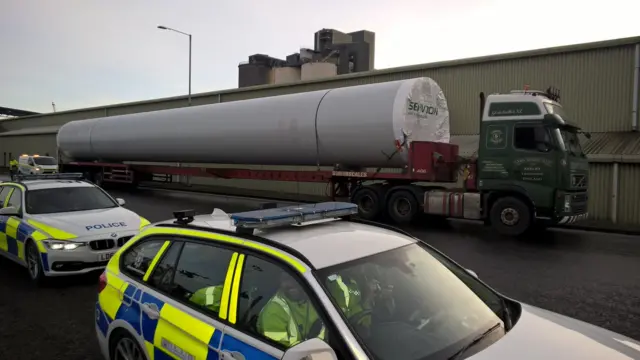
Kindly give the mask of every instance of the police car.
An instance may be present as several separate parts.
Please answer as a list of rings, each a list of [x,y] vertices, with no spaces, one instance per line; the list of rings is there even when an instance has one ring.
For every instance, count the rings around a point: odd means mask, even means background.
[[[114,255],[101,277],[95,315],[97,337],[104,357],[111,360],[206,359],[244,360],[265,359],[303,360],[368,359],[395,360],[454,359],[494,360],[499,359],[619,359],[640,358],[640,344],[628,338],[588,324],[506,298],[481,282],[473,272],[463,268],[441,253],[404,232],[392,228],[351,219],[358,207],[348,203],[322,203],[231,214],[216,209],[211,215],[196,216],[192,211],[175,212],[176,220],[150,225]]]
[[[82,174],[51,174],[47,175],[15,175],[16,182],[0,182],[0,254],[28,268],[30,276],[34,281],[39,282],[50,276],[80,274],[103,269],[113,254],[149,222],[133,212],[123,208],[124,200],[113,198],[102,189],[89,182],[82,180]]]

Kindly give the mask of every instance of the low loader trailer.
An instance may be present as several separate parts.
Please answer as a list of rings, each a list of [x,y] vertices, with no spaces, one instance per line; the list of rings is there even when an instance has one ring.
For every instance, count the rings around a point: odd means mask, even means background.
[[[59,163],[62,172],[82,172],[99,185],[114,183],[135,185],[149,181],[169,182],[176,176],[324,183],[329,183],[333,199],[348,199],[359,206],[359,217],[372,220],[385,216],[399,224],[414,222],[425,214],[429,217],[481,220],[501,234],[518,236],[538,225],[570,224],[588,217],[588,163],[579,141],[580,134],[587,136],[565,113],[556,90],[537,91],[519,90],[503,94],[480,94],[480,124],[479,145],[474,156],[461,157],[457,145],[448,143],[448,108],[443,93],[431,78],[409,80],[234,102],[70,122],[62,127],[58,135]],[[174,162],[282,165],[317,165],[317,170],[251,170],[233,166],[226,168],[178,166]],[[365,97],[374,109],[358,107],[357,101]],[[277,134],[273,129],[285,130]]]

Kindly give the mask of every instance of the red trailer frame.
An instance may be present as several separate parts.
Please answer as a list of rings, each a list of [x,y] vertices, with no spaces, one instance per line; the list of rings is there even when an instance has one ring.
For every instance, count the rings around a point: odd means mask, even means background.
[[[242,179],[324,183],[332,184],[332,198],[349,196],[351,187],[364,181],[381,180],[396,184],[409,184],[415,182],[430,182],[451,183],[457,181],[461,163],[458,155],[459,147],[454,144],[431,142],[413,141],[408,148],[408,164],[399,172],[384,172],[381,168],[371,172],[364,169],[346,169],[336,168],[332,171],[320,170],[254,170],[234,168],[183,167],[167,165],[144,165],[94,161],[73,161],[61,164],[61,171],[85,172],[97,183],[107,182],[137,185],[139,181],[153,181],[154,176],[164,176],[163,182],[170,182],[172,175],[203,177],[211,177],[227,179]],[[475,189],[475,164],[471,163],[466,174],[465,188],[469,190]],[[405,149],[398,145],[396,152],[389,157],[396,156]]]

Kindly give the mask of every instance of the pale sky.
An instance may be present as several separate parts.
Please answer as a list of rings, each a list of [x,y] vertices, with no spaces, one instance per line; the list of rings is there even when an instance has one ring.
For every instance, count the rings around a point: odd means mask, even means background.
[[[178,34],[156,29],[160,24],[193,34],[193,93],[237,88],[238,64],[252,54],[263,53],[280,58],[298,51],[300,47],[313,48],[313,33],[325,27],[345,32],[368,30],[376,33],[376,69],[634,36],[640,35],[640,0],[583,1],[569,0],[302,0],[32,0],[0,0],[0,106],[43,112],[52,112],[51,101],[56,102],[57,111],[187,94],[188,73],[188,38]]]

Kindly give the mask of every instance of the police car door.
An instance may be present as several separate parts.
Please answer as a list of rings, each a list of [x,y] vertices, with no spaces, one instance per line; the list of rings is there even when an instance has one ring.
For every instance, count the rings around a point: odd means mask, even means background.
[[[100,295],[100,303],[105,309],[110,308],[117,309],[114,316],[114,321],[123,321],[127,324],[128,330],[134,333],[140,340],[143,335],[143,327],[144,321],[142,304],[144,279],[152,269],[155,260],[168,245],[166,239],[144,239],[136,243],[122,253],[121,272],[129,278],[123,277],[122,282],[117,290],[118,298],[106,298],[109,293],[103,291]],[[100,318],[97,318],[98,324],[100,326]],[[146,344],[140,341],[141,347]],[[112,303],[118,306],[111,306]]]
[[[290,276],[299,283],[298,279],[289,271],[287,267],[274,261],[270,261],[264,258],[246,254],[240,256],[235,271],[231,293],[229,316],[229,326],[225,327],[221,347],[221,352],[224,360],[266,360],[281,359],[285,351],[289,346],[268,337],[262,325],[270,321],[260,313],[278,291],[283,273]],[[311,326],[306,326],[298,321],[296,327],[302,325],[301,334],[298,334],[298,339],[306,340],[305,335]],[[302,291],[309,297],[305,287],[301,286]],[[322,321],[318,320],[318,327],[322,328]],[[291,333],[281,337],[296,336]]]
[[[9,246],[6,232],[6,228],[9,218],[8,216],[0,215],[0,251],[5,252],[9,251],[8,244]],[[4,185],[0,185],[0,208],[4,207],[5,202],[13,188],[9,186]]]
[[[220,320],[228,310],[228,301],[223,300],[229,294],[230,284],[226,286],[229,270],[234,268],[239,254],[219,246],[210,240],[205,242],[174,239],[146,281],[146,287],[142,297],[143,316],[142,320],[145,343],[153,345],[154,359],[169,356],[180,359],[220,359],[219,350],[224,324]]]
[[[3,217],[2,223],[0,231],[3,231],[5,235],[6,250],[5,251],[20,261],[24,261],[24,244],[27,235],[27,231],[25,227],[21,226],[22,222],[21,218],[14,216],[9,217]],[[23,194],[22,190],[15,186],[9,186],[10,190],[7,195],[4,201],[3,207],[14,207],[20,212],[22,211],[23,201]]]

